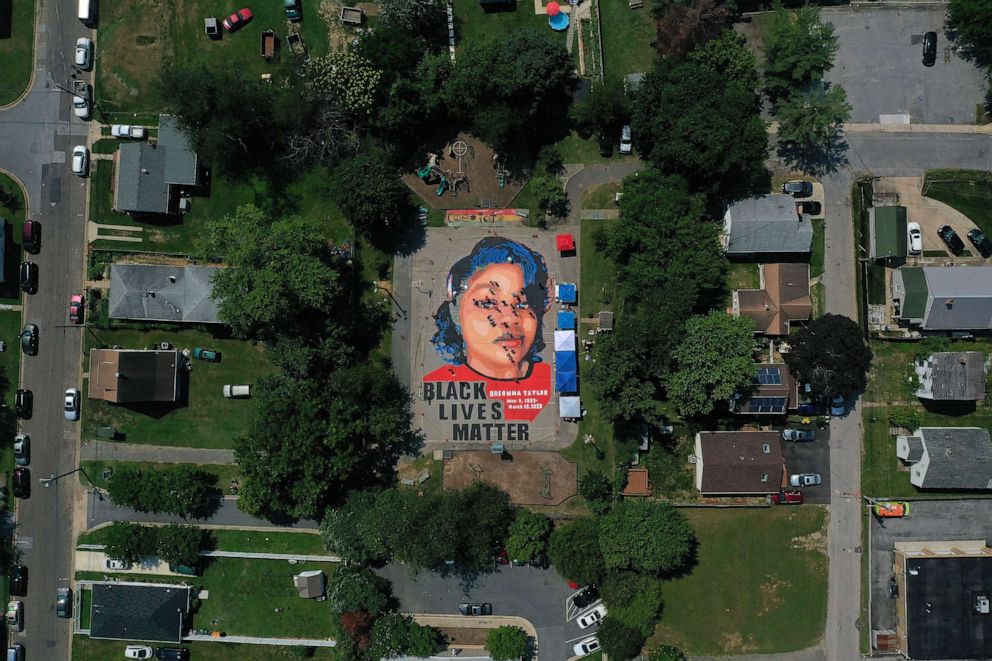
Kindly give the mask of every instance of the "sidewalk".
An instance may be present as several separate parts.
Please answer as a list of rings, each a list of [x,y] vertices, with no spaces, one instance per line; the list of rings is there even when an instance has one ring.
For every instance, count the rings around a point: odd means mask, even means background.
[[[234,451],[225,449],[212,449],[148,445],[92,440],[83,443],[80,450],[80,460],[129,461],[160,463],[218,464],[225,465],[235,464]]]

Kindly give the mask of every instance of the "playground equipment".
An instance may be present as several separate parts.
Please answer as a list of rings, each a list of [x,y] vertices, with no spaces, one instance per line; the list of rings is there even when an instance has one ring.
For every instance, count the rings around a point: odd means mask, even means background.
[[[449,184],[448,179],[443,172],[440,176],[440,183],[436,191],[436,196],[440,197],[443,195]]]
[[[438,165],[438,155],[433,153],[428,153],[428,160],[426,165],[417,171],[417,176],[421,178],[424,182],[430,184],[442,177],[442,173]]]
[[[452,197],[457,197],[459,187],[463,185],[467,193],[471,191],[470,183],[466,173],[460,172],[452,176],[452,179],[450,183],[450,188]]]
[[[493,154],[493,166],[496,172],[498,184],[500,189],[504,188],[509,177],[509,172],[505,167],[505,162],[500,160],[498,152]]]

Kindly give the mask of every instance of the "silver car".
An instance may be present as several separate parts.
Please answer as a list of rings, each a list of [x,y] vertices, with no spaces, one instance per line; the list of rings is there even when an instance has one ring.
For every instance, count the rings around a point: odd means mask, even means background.
[[[75,66],[83,70],[88,70],[92,65],[93,43],[89,38],[82,37],[78,39],[75,46],[74,61]]]
[[[812,473],[806,473],[802,474],[794,474],[790,476],[790,485],[796,487],[802,487],[820,485],[822,481],[820,474]]]
[[[71,168],[73,173],[79,176],[86,176],[89,168],[89,150],[84,146],[78,145],[73,148],[71,164]]]
[[[65,391],[64,406],[64,410],[65,418],[70,421],[75,421],[79,419],[80,413],[80,391],[75,388],[70,388]]]

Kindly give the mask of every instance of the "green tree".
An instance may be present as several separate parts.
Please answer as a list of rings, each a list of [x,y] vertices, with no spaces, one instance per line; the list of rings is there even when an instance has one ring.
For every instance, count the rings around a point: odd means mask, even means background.
[[[736,11],[735,3],[731,0],[652,0],[651,5],[652,16],[656,19],[657,38],[653,44],[662,57],[679,56],[705,46],[706,43],[713,39],[731,23]]]
[[[636,630],[646,636],[651,636],[663,606],[662,581],[656,577],[630,572],[608,572],[600,587],[602,598],[610,616],[626,626]]]
[[[379,7],[378,19],[383,25],[399,27],[409,31],[423,30],[428,24],[444,21],[445,3],[441,0],[376,0]]]
[[[129,564],[135,564],[147,557],[154,555],[157,550],[156,545],[157,529],[130,522],[116,521],[106,530],[105,553],[109,558]]]
[[[528,651],[529,643],[527,634],[518,627],[504,625],[490,630],[487,637],[486,648],[493,661],[510,661],[524,658]]]
[[[597,583],[604,569],[604,562],[599,543],[599,531],[597,519],[583,518],[555,528],[549,540],[549,557],[556,570],[563,578],[583,584]]]
[[[756,370],[753,354],[755,345],[753,320],[746,317],[734,317],[722,311],[714,311],[705,316],[694,316],[687,321],[683,339],[675,351],[676,370],[669,378],[667,386],[668,394],[682,416],[688,417],[708,414],[713,411],[715,402],[726,402],[737,392],[750,384]]]
[[[790,351],[783,356],[792,372],[801,383],[808,383],[816,395],[828,400],[837,397],[848,397],[862,391],[866,384],[866,376],[873,354],[866,344],[860,326],[847,317],[828,313],[812,321],[808,326],[789,338]]]
[[[650,651],[649,656],[649,661],[687,661],[687,657],[682,650],[675,646],[671,645],[662,645]]]
[[[207,536],[204,530],[193,526],[169,524],[158,528],[157,537],[158,557],[166,564],[193,567],[198,564],[201,550],[207,546]]]
[[[756,94],[743,83],[711,69],[709,65],[693,62],[677,62],[663,59],[646,75],[637,93],[631,123],[634,141],[639,153],[662,172],[681,175],[691,182],[694,189],[711,194],[726,194],[749,190],[763,175],[768,142],[766,125],[759,115]]]
[[[686,56],[688,61],[703,65],[711,70],[739,83],[746,89],[756,93],[760,82],[754,53],[747,48],[745,36],[731,29],[724,31],[717,37],[706,42]]]
[[[321,524],[321,536],[327,549],[351,562],[363,564],[373,564],[389,558],[390,553],[385,528],[393,523],[381,519],[377,506],[377,493],[373,491],[355,491],[349,495],[346,501],[341,507],[328,510]]]
[[[510,526],[506,543],[507,552],[511,559],[529,562],[538,558],[546,552],[548,541],[552,526],[551,520],[543,514],[529,510],[525,508],[519,508]]]
[[[657,575],[672,573],[684,567],[691,557],[695,544],[695,534],[691,525],[681,512],[666,503],[635,500],[626,500],[621,502],[608,513],[600,518],[598,530],[599,544],[606,567],[610,569],[625,569]]]
[[[373,108],[378,86],[382,76],[382,72],[374,68],[368,60],[354,53],[344,52],[332,52],[322,57],[312,58],[306,65],[304,79],[308,90],[312,96],[334,98],[346,111],[359,115],[368,115]]]
[[[612,481],[601,472],[593,470],[583,474],[579,480],[578,489],[580,494],[586,501],[591,510],[596,514],[602,514],[609,509],[613,496],[613,488]]]
[[[572,118],[580,131],[587,134],[604,133],[611,136],[619,133],[622,127],[629,119],[631,112],[630,104],[621,81],[615,78],[609,78],[601,83],[593,82],[593,87],[583,102],[572,106],[571,110]]]
[[[597,636],[604,654],[618,661],[627,661],[638,656],[645,641],[646,637],[638,631],[622,623],[610,614],[604,618],[597,632]]]
[[[992,5],[983,0],[950,0],[947,6],[946,25],[947,32],[953,35],[953,39],[967,57],[973,58],[977,65],[987,67],[992,66]]]
[[[446,645],[446,638],[442,631],[434,627],[421,625],[410,621],[407,637],[406,653],[414,657],[422,658],[434,655],[445,649]]]
[[[376,615],[384,611],[394,600],[390,581],[376,574],[370,569],[355,565],[346,565],[338,569],[335,573],[328,596],[332,608],[340,613],[363,611]]]
[[[283,374],[270,375],[260,379],[254,389],[255,412],[247,435],[235,441],[235,457],[244,474],[239,503],[241,509],[258,516],[302,518],[319,518],[330,505],[341,502],[351,490],[392,483],[395,463],[401,455],[415,453],[420,443],[419,436],[412,432],[412,415],[409,394],[390,370],[372,362],[336,371],[321,380],[299,380]]]
[[[411,225],[414,218],[413,209],[409,201],[410,191],[402,182],[387,153],[379,149],[367,148],[342,163],[335,172],[332,191],[336,203],[345,217],[357,231],[378,246],[388,247],[395,243]]]
[[[846,94],[843,88],[818,81],[807,87],[804,92],[793,94],[781,100],[777,108],[779,154],[795,167],[807,172],[820,172],[822,167],[843,144],[840,134],[843,124],[850,118],[852,107],[846,102]]]
[[[820,6],[806,5],[796,10],[785,9],[780,0],[776,0],[774,6],[775,12],[768,28],[763,34],[764,67],[766,92],[774,102],[790,95],[815,80],[820,80],[831,67],[837,47],[837,39],[834,28],[830,23],[822,22]]]
[[[161,470],[145,470],[132,467],[122,466],[115,470],[108,482],[107,490],[112,502],[144,512],[172,514],[186,518],[205,518],[215,510],[221,494],[215,485],[216,477],[199,469],[184,464]]]
[[[567,216],[570,206],[568,197],[561,183],[557,178],[550,176],[540,176],[531,181],[537,206],[548,215],[560,218]]]

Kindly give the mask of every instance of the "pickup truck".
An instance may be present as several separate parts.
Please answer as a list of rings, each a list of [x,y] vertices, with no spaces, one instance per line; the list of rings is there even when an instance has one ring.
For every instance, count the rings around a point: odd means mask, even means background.
[[[73,80],[73,109],[76,116],[82,119],[88,119],[90,115],[90,87],[85,81],[79,80]]]
[[[145,129],[139,126],[135,126],[119,124],[115,124],[111,126],[111,133],[113,137],[121,138],[145,139]]]

